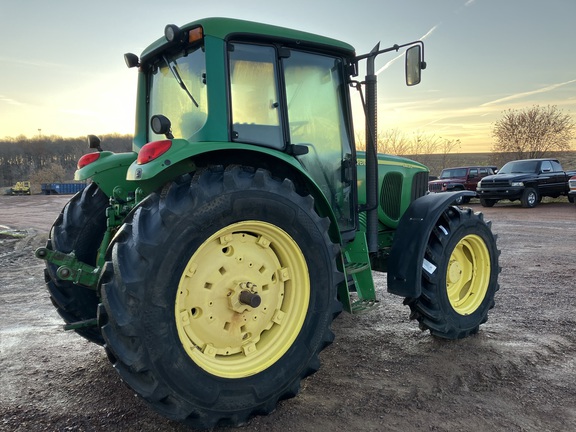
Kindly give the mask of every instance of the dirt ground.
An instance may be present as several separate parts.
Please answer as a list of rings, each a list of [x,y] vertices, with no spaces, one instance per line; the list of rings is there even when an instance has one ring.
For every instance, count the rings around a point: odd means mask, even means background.
[[[321,370],[303,382],[299,396],[280,403],[276,411],[267,417],[257,417],[239,431],[565,431],[576,429],[576,208],[572,203],[542,203],[536,209],[523,209],[516,203],[500,203],[486,210],[473,202],[470,206],[492,220],[501,253],[500,290],[489,319],[477,336],[458,341],[442,341],[420,331],[416,323],[408,320],[408,310],[397,297],[385,293],[385,275],[376,274],[382,307],[358,317],[343,313],[333,323],[337,341],[323,352]],[[0,431],[182,431],[187,429],[154,413],[123,384],[107,360],[103,349],[86,341],[74,333],[62,331],[60,318],[51,304],[43,282],[43,263],[32,256],[36,247],[43,246],[50,226],[69,197],[47,196],[0,197],[0,225],[11,228],[10,236],[0,234]]]

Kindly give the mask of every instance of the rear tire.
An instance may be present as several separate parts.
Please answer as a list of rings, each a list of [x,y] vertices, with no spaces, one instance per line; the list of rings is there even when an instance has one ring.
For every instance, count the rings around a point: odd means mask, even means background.
[[[422,288],[420,297],[406,299],[405,303],[412,309],[411,319],[418,319],[421,329],[429,329],[432,335],[447,339],[458,339],[477,333],[480,325],[488,320],[488,311],[494,307],[494,295],[499,288],[497,279],[500,269],[498,263],[499,252],[496,246],[496,240],[490,229],[490,224],[484,221],[481,213],[473,213],[471,209],[460,209],[456,207],[449,207],[443,214],[434,228],[428,241],[422,273]]]
[[[91,265],[96,264],[98,250],[102,241],[106,228],[106,216],[105,211],[108,206],[108,197],[100,190],[96,184],[92,183],[74,196],[66,205],[52,227],[47,245],[48,249],[66,253],[74,252],[77,258],[81,261]],[[69,281],[60,280],[56,275],[57,265],[47,263],[45,271],[45,279],[50,298],[57,311],[67,324],[96,318],[99,301],[97,292]],[[82,328],[75,330],[78,334],[92,342],[102,345],[104,342],[98,326]]]
[[[219,424],[242,425],[253,415],[270,413],[281,399],[296,396],[301,380],[319,369],[319,351],[332,342],[331,321],[342,308],[337,299],[337,284],[343,280],[336,267],[337,249],[328,236],[329,220],[316,215],[313,198],[296,194],[291,181],[273,179],[267,171],[236,166],[201,170],[192,177],[185,176],[169,185],[160,193],[150,194],[127,219],[116,238],[104,277],[100,319],[109,357],[124,381],[161,414],[198,428],[211,428]],[[238,299],[245,290],[251,291],[249,306]]]

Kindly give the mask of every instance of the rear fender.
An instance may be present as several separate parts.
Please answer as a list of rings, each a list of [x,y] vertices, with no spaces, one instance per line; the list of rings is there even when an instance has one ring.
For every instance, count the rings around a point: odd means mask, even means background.
[[[107,196],[111,196],[115,187],[121,187],[126,190],[133,190],[133,188],[126,179],[126,173],[130,165],[136,160],[137,154],[133,152],[123,153],[116,153],[108,151],[98,152],[98,158],[93,162],[77,170],[74,177],[76,181],[86,180],[90,178],[94,181]]]
[[[331,221],[330,234],[333,241],[341,243],[342,239],[338,227],[338,222],[326,196],[318,185],[294,157],[278,150],[261,146],[257,146],[240,143],[220,142],[191,142],[181,139],[173,139],[170,148],[158,158],[146,163],[133,162],[126,172],[127,179],[142,189],[145,195],[161,186],[178,175],[191,172],[196,169],[196,163],[199,159],[205,164],[222,164],[228,162],[249,164],[269,170],[274,175],[280,172],[286,177],[295,179],[300,178],[302,182],[306,183],[310,193],[315,198],[315,206],[321,217],[329,217]]]
[[[388,262],[387,285],[388,292],[405,297],[418,298],[421,293],[421,281],[423,261],[425,252],[431,232],[444,210],[448,208],[459,196],[475,196],[474,192],[468,191],[458,191],[426,195],[413,201],[400,220],[394,238]]]

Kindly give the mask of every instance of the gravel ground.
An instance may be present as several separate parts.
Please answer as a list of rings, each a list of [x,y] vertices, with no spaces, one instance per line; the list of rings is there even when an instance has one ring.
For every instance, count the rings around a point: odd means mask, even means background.
[[[476,336],[457,341],[436,340],[408,319],[408,311],[401,299],[386,293],[386,275],[375,274],[382,306],[364,315],[341,314],[333,324],[337,340],[321,354],[322,369],[302,383],[302,391],[297,397],[280,403],[276,411],[267,417],[257,417],[239,431],[483,431],[494,430],[521,431],[567,431],[576,429],[576,297],[576,207],[566,202],[550,202],[533,209],[523,209],[516,203],[500,203],[489,209],[473,203],[469,206],[492,220],[501,253],[500,290],[489,319]],[[0,431],[181,431],[190,429],[158,416],[125,386],[107,360],[104,350],[65,330],[43,287],[43,263],[32,256],[36,247],[43,246],[51,224],[70,197],[54,196],[1,196],[0,205],[0,257]]]

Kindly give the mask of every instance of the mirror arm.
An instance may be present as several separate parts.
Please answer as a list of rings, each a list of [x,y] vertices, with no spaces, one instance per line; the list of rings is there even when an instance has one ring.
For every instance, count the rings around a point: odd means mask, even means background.
[[[357,62],[364,59],[372,57],[373,58],[381,54],[393,51],[399,51],[400,48],[402,48],[418,44],[421,46],[421,68],[425,70],[426,64],[424,58],[424,43],[421,41],[414,41],[404,44],[400,45],[396,44],[388,48],[376,51],[374,50],[369,53],[365,54],[355,57],[354,61]]]

